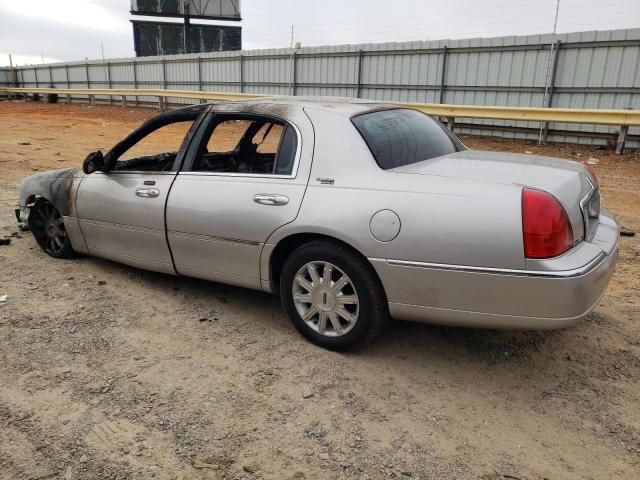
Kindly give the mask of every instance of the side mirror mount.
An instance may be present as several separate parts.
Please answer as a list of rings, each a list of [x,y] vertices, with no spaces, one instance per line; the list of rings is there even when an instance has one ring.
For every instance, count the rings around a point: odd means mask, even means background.
[[[105,166],[104,157],[102,152],[100,150],[89,153],[83,162],[82,166],[84,174],[90,174],[96,171],[106,171]]]

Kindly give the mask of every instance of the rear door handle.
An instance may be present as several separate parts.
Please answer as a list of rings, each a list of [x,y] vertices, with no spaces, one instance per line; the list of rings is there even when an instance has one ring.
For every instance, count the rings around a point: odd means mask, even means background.
[[[253,196],[253,201],[260,204],[277,206],[286,205],[289,201],[288,197],[278,194],[257,194]]]
[[[160,191],[156,188],[137,188],[136,191],[136,195],[140,197],[151,198],[157,197],[160,195]]]

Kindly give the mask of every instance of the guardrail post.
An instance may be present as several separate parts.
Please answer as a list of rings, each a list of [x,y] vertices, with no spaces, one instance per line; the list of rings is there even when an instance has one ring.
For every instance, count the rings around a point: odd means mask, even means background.
[[[620,129],[616,146],[616,154],[621,155],[624,151],[624,149],[628,133],[629,127],[628,125],[624,125],[620,127]]]
[[[360,49],[358,53],[358,58],[357,81],[357,92],[356,98],[361,98],[362,84],[362,69],[364,53],[362,49]]]
[[[447,51],[448,47],[445,45],[442,50],[441,76],[439,95],[439,103],[442,104],[444,103],[446,84],[446,78],[447,56]]]
[[[165,97],[161,96],[158,96],[158,107],[159,111],[164,112],[166,108],[166,106],[165,108],[166,102]]]
[[[455,121],[455,117],[449,116],[451,117],[447,117],[447,128],[452,132],[454,131]]]
[[[137,65],[135,60],[136,59],[132,60],[133,69],[134,89],[138,91],[137,72]],[[138,107],[139,105],[139,98],[136,94],[135,99],[135,106]]]
[[[556,40],[556,45],[554,51],[554,56],[550,78],[550,82],[549,87],[546,107],[549,108],[552,106],[552,99],[554,91],[556,75],[558,64],[560,45],[560,40]],[[542,143],[546,143],[548,134],[549,126],[549,122],[544,122],[543,132],[542,139]]]
[[[65,75],[66,83],[68,90],[70,87],[70,82],[69,75],[68,64],[66,64],[64,65],[65,69]],[[71,96],[72,95],[68,94],[66,96],[66,103],[69,104],[71,103]]]

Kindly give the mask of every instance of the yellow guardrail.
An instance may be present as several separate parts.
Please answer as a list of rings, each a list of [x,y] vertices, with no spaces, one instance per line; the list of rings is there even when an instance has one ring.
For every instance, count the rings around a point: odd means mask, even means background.
[[[458,118],[476,118],[544,122],[596,124],[622,126],[640,126],[640,110],[543,108],[486,106],[443,104],[432,104],[397,102],[386,102],[410,107],[434,116]],[[232,101],[263,97],[275,97],[275,95],[266,95],[235,93],[153,89],[75,89],[53,88],[0,88],[0,93],[76,95],[129,97],[127,96],[152,96],[164,99],[168,97],[177,98],[209,100],[227,100]]]

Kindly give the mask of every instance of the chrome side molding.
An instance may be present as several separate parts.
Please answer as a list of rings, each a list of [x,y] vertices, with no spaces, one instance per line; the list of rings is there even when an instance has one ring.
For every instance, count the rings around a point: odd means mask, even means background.
[[[461,265],[444,264],[390,259],[386,259],[387,264],[397,266],[433,269],[455,271],[494,274],[542,277],[551,277],[568,278],[580,276],[591,270],[607,257],[605,253],[601,253],[584,266],[575,269],[559,271],[545,271],[495,268]],[[375,259],[379,261],[384,259]]]

